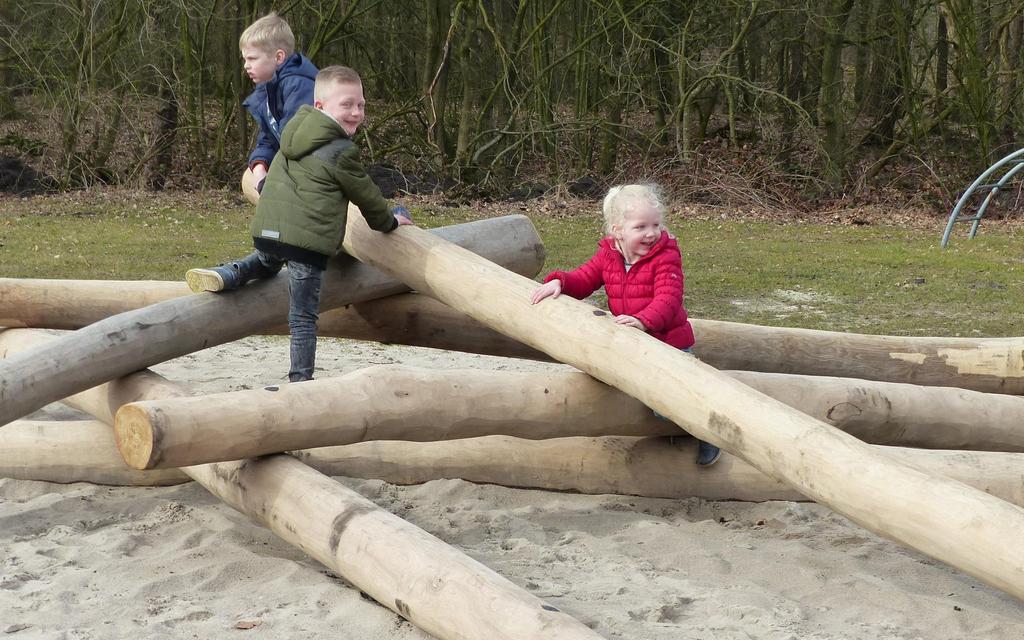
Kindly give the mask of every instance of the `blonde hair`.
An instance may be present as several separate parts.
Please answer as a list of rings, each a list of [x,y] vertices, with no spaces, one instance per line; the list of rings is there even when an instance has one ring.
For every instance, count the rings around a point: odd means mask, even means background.
[[[613,226],[621,226],[627,213],[635,209],[639,203],[644,203],[655,209],[664,221],[666,210],[662,189],[656,184],[630,184],[614,186],[610,189],[604,199],[602,208],[604,217],[606,235],[613,235]]]
[[[320,70],[317,75],[314,85],[314,100],[322,101],[327,93],[333,86],[341,84],[356,84],[361,85],[361,79],[358,73],[351,68],[339,65],[332,65]]]
[[[295,48],[295,37],[288,23],[275,12],[271,12],[255,21],[242,32],[239,41],[239,47],[257,47],[271,54],[281,49],[287,56],[291,56]]]

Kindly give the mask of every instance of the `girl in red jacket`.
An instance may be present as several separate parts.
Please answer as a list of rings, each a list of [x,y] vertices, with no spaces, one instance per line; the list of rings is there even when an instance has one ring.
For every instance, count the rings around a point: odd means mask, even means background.
[[[532,293],[531,301],[535,304],[548,297],[556,297],[562,293],[582,300],[604,285],[609,307],[617,323],[639,329],[675,347],[688,351],[694,343],[694,336],[683,302],[684,281],[678,244],[664,226],[664,204],[659,190],[653,185],[614,186],[605,197],[603,205],[606,235],[598,244],[597,252],[581,266],[570,271],[554,271],[545,278],[543,285]],[[699,441],[697,464],[704,466],[711,465],[720,457],[720,449],[709,443]]]

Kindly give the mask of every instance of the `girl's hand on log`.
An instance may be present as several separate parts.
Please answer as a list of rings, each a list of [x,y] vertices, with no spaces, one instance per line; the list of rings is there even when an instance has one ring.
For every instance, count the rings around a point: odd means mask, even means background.
[[[621,325],[630,326],[646,332],[647,328],[641,320],[633,316],[627,315],[620,315],[615,317],[615,322]]]
[[[531,303],[535,304],[548,297],[557,298],[561,292],[561,281],[558,279],[554,279],[542,285],[531,294]]]

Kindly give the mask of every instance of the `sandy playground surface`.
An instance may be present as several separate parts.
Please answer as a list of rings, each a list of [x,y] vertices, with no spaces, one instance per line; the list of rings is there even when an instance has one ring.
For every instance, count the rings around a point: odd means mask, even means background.
[[[479,485],[452,478],[404,488],[380,481],[337,478],[341,482],[463,552],[610,638],[747,640],[1014,639],[1024,637],[1024,604],[926,556],[878,537],[815,504],[787,502],[746,503],[583,495]],[[0,479],[0,638],[247,638],[422,639],[430,636],[365,596],[337,575],[224,504],[194,482],[162,488],[105,487],[82,483],[68,485]],[[287,338],[254,337],[167,362],[152,369],[203,393],[282,383],[288,362]],[[339,375],[373,364],[402,363],[435,368],[496,368],[536,370],[557,365],[321,338],[317,377]],[[73,411],[52,404],[31,417],[73,417]]]

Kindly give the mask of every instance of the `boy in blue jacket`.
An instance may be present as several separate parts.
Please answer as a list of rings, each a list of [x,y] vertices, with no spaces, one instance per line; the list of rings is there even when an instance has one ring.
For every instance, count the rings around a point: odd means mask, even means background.
[[[248,168],[242,177],[242,187],[248,198],[258,198],[271,163],[279,149],[281,134],[287,123],[303,104],[313,104],[314,83],[318,70],[309,59],[295,51],[295,38],[287,22],[273,11],[257,20],[242,32],[239,43],[246,73],[257,86],[243,104],[256,120],[259,129],[256,146],[249,157]]]

